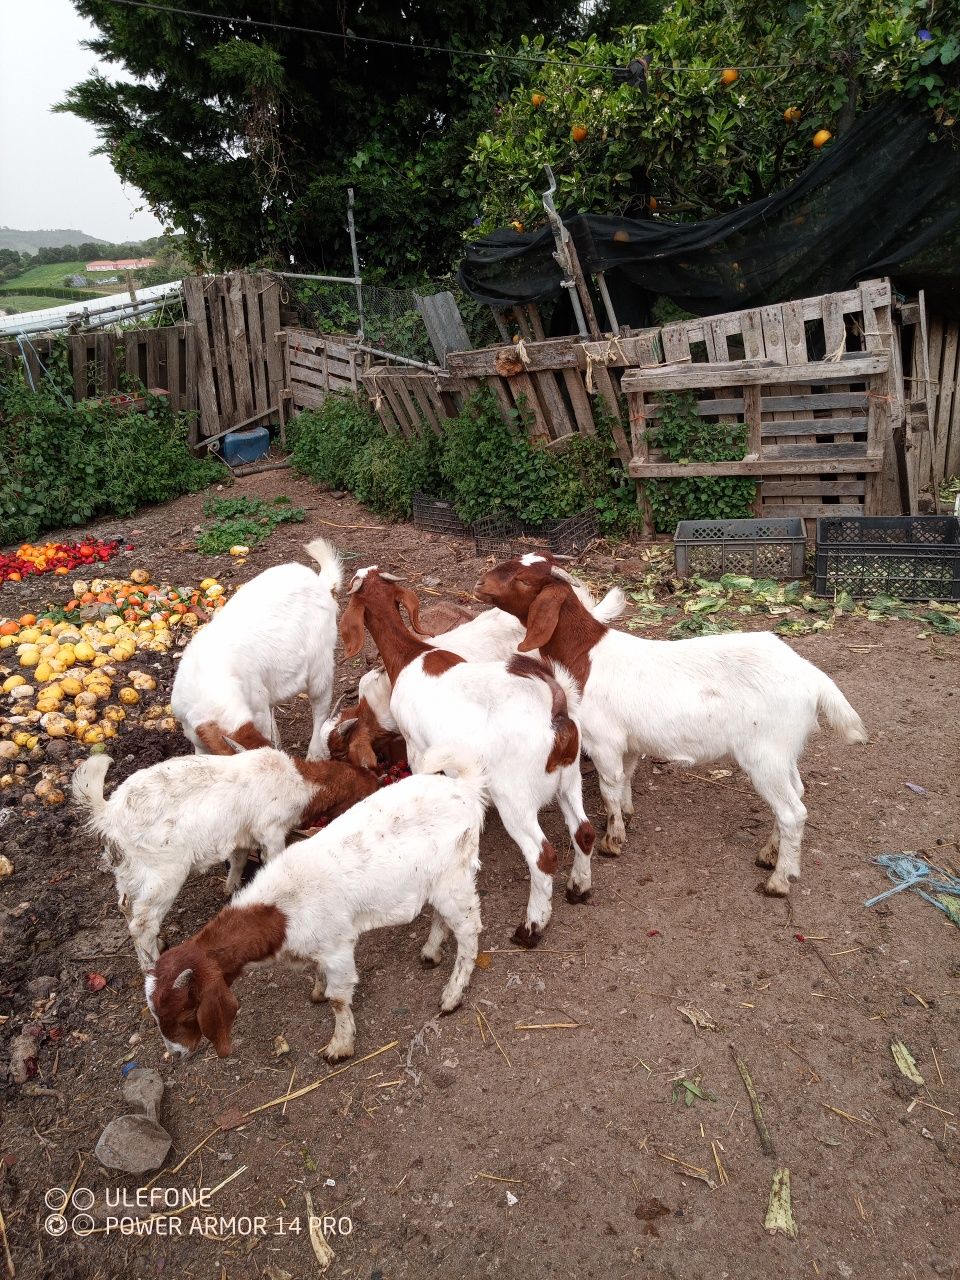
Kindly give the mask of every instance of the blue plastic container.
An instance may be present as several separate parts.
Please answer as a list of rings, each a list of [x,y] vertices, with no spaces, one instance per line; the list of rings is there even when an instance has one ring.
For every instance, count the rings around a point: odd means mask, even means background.
[[[268,429],[263,426],[242,431],[232,432],[223,437],[221,448],[222,456],[229,465],[233,466],[256,461],[266,453],[270,446],[270,435]]]

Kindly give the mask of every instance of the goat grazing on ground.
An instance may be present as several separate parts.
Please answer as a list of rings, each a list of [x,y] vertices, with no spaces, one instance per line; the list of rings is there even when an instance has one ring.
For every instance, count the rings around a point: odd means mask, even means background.
[[[421,958],[436,966],[446,934],[452,930],[457,944],[456,964],[441,994],[440,1010],[447,1014],[459,1005],[474,969],[481,926],[480,907],[475,885],[485,804],[483,774],[477,761],[457,752],[431,752],[421,759],[424,771],[367,798],[322,831],[271,861],[219,914],[192,938],[164,953],[146,980],[147,1001],[170,1052],[191,1053],[206,1036],[221,1057],[230,1053],[230,1031],[239,1005],[230,987],[247,966],[283,957],[312,963],[318,968],[312,999],[328,998],[335,1012],[335,1032],[323,1052],[330,1061],[353,1056],[355,1035],[352,1000],[358,977],[353,953],[358,936],[371,929],[410,923],[429,902],[435,915]],[[445,769],[457,773],[455,778],[442,776]]]
[[[573,718],[578,699],[573,680],[560,669],[554,671],[530,657],[515,655],[505,662],[467,662],[456,653],[427,644],[406,628],[398,610],[402,602],[415,629],[418,625],[419,601],[412,591],[397,586],[397,579],[372,565],[356,572],[340,625],[345,654],[350,659],[361,651],[367,629],[376,643],[392,688],[390,711],[408,746],[411,765],[415,770],[428,747],[445,747],[477,753],[486,773],[489,794],[509,835],[518,845],[529,867],[531,886],[525,920],[513,937],[519,945],[536,946],[550,917],[556,853],[539,825],[538,812],[556,797],[573,844],[574,858],[566,896],[573,902],[583,901],[589,894],[594,833],[583,808],[580,768],[580,734]]]
[[[403,744],[390,709],[392,686],[385,670],[381,667],[364,674],[359,683],[357,704],[327,721],[320,734],[331,758],[348,759],[365,767],[375,767],[378,754],[393,760],[399,758]],[[525,628],[516,618],[502,610],[494,608],[439,634],[427,628],[424,618],[436,611],[435,607],[421,615],[420,633],[431,637],[430,643],[472,662],[505,661],[515,653],[525,634]],[[606,623],[616,620],[624,610],[625,598],[620,588],[612,588],[598,604],[583,585],[572,581],[579,599],[598,621]]]
[[[313,732],[306,758],[313,760],[322,757],[320,732],[330,707],[333,684],[337,610],[336,593],[343,579],[339,553],[324,539],[316,539],[304,549],[320,565],[318,573],[296,562],[272,567],[242,586],[220,611],[191,640],[181,658],[171,697],[172,710],[198,753],[229,754],[234,743],[245,749],[279,744],[272,708],[302,692],[308,693],[313,709]]]
[[[173,758],[132,774],[108,799],[104,799],[104,780],[112,760],[106,755],[92,756],[77,767],[72,780],[73,798],[88,811],[91,826],[105,842],[104,865],[114,872],[120,907],[126,917],[142,969],[158,959],[160,927],[188,875],[229,859],[230,867],[225,890],[228,895],[238,887],[250,852],[259,846],[266,860],[282,853],[290,831],[338,815],[379,788],[376,775],[346,762],[303,762],[268,747],[227,756],[197,755]]]
[[[666,642],[640,638],[601,626],[578,602],[567,576],[550,556],[529,554],[497,566],[482,577],[475,588],[478,599],[513,613],[527,628],[521,651],[534,649],[570,670],[582,691],[579,713],[584,748],[595,764],[607,815],[607,830],[599,848],[612,855],[619,855],[626,837],[622,813],[633,814],[632,778],[641,753],[691,766],[731,755],[775,814],[775,826],[757,861],[773,870],[766,884],[767,893],[785,896],[800,873],[800,853],[806,813],[797,762],[821,712],[849,744],[868,740],[863,722],[831,679],[771,633],[728,634]]]

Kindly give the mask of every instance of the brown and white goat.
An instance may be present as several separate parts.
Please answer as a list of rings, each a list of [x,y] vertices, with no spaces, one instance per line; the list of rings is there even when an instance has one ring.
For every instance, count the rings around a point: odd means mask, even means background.
[[[489,794],[509,835],[518,845],[529,867],[531,886],[525,919],[514,935],[515,943],[536,946],[550,917],[556,853],[539,824],[538,810],[556,798],[573,843],[574,859],[567,890],[570,901],[583,901],[590,891],[594,833],[583,809],[580,767],[580,735],[574,719],[578,697],[574,683],[566,673],[519,655],[505,662],[468,662],[456,654],[425,643],[404,626],[399,607],[404,606],[414,627],[418,626],[419,602],[414,592],[397,585],[397,579],[372,565],[356,572],[339,626],[347,658],[360,654],[367,629],[376,643],[392,688],[390,711],[406,741],[412,767],[416,770],[425,751],[434,747],[459,749],[478,754],[486,774]]]
[[[770,894],[786,895],[800,873],[800,851],[806,813],[797,762],[821,712],[849,743],[867,741],[862,721],[832,680],[771,633],[727,634],[667,642],[643,639],[601,626],[579,603],[566,574],[549,555],[529,554],[494,567],[477,582],[477,598],[512,613],[527,626],[521,650],[536,650],[570,670],[583,693],[579,710],[584,748],[595,764],[607,815],[607,830],[599,848],[613,856],[620,853],[626,837],[622,813],[633,814],[632,779],[641,753],[691,766],[732,756],[774,813],[775,827],[759,856],[759,864],[773,869],[765,887]]]
[[[190,872],[208,869],[226,859],[231,865],[224,892],[231,894],[239,885],[251,849],[260,848],[265,861],[283,852],[290,831],[315,826],[324,818],[335,818],[379,788],[376,774],[350,764],[330,761],[307,762],[267,747],[235,754],[178,756],[134,773],[106,800],[103,781],[112,761],[107,755],[92,756],[78,767],[72,779],[73,798],[88,811],[90,825],[105,842],[104,865],[114,872],[120,907],[126,917],[142,969],[158,959],[160,926]]]

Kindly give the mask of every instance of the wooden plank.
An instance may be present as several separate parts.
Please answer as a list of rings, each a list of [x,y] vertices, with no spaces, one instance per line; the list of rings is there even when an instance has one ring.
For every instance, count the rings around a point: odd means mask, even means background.
[[[883,464],[881,456],[867,457],[861,455],[854,457],[843,456],[808,458],[746,458],[738,461],[691,464],[652,462],[642,463],[633,458],[628,468],[629,474],[638,479],[663,478],[692,478],[708,476],[799,475],[831,475],[847,473],[867,474],[877,472]]]
[[[782,412],[793,413],[801,409],[809,409],[815,412],[832,409],[868,409],[869,398],[865,391],[835,391],[828,393],[819,393],[791,395],[762,395],[762,405],[764,412]]]
[[[183,398],[183,386],[181,376],[181,340],[179,327],[171,326],[164,330],[166,350],[166,387],[169,393],[171,406],[176,413],[184,409]]]
[[[147,387],[153,387],[161,385],[161,359],[165,354],[165,341],[160,331],[156,329],[145,330],[147,363]]]
[[[960,326],[955,322],[945,323],[940,371],[938,375],[939,389],[936,421],[933,435],[934,483],[938,489],[947,474],[946,468],[950,428],[960,369],[958,362],[958,347],[960,343]]]
[[[527,304],[526,310],[531,330],[535,340],[542,341],[546,339],[546,336],[539,308],[535,303]]]
[[[565,368],[584,368],[586,364],[583,346],[576,337],[566,337],[538,343],[531,341],[526,344],[525,368],[528,373]],[[448,354],[446,370],[454,376],[488,376],[497,373],[496,359],[503,354],[505,348],[502,346]],[[506,349],[513,354],[514,347],[510,343]]]
[[[895,462],[893,452],[893,438],[895,389],[889,366],[871,381],[867,431],[867,448],[870,453],[879,453],[888,457],[895,478]],[[861,285],[864,339],[866,350],[873,353],[884,353],[892,361],[891,350],[894,340],[890,305],[877,305],[869,285]],[[882,487],[877,476],[868,481],[863,513],[867,516],[881,514]]]
[[[953,406],[947,442],[944,466],[944,474],[949,477],[954,477],[960,475],[960,356],[958,356],[957,383],[954,387]]]
[[[624,430],[619,401],[608,368],[604,365],[597,365],[592,372],[599,393],[603,400],[617,452],[624,466],[628,466],[631,457],[630,448]]]
[[[225,430],[240,419],[237,408],[230,366],[230,336],[229,323],[226,311],[226,282],[222,276],[210,282],[207,292],[207,305],[210,321],[210,334],[212,339],[214,374],[217,384],[220,413],[218,426],[211,434]]]
[[[793,301],[783,303],[781,309],[783,322],[784,342],[787,363],[791,365],[802,365],[808,363],[808,357],[802,303]]]
[[[423,295],[414,292],[414,303],[424,322],[431,345],[440,365],[444,366],[448,352],[469,350],[472,346],[454,296],[450,291],[441,291],[433,294]]]
[[[743,392],[744,404],[744,423],[747,429],[746,450],[748,455],[759,456],[761,451],[762,430],[761,423],[761,400],[760,387],[753,385],[746,385]],[[762,504],[761,486],[756,485],[752,506],[755,515],[760,515]]]
[[[557,385],[555,372],[544,372],[534,375],[534,379],[552,439],[558,439],[573,433],[574,429],[564,400]]]
[[[566,369],[561,371],[571,403],[579,432],[584,435],[594,434],[596,430],[589,397],[586,391],[582,376],[578,370]]]
[[[699,416],[706,417],[722,415],[734,415],[739,417],[744,411],[744,401],[742,397],[719,397],[712,399],[698,400],[694,402],[694,407]],[[652,400],[647,403],[646,415],[649,419],[661,416],[663,411],[663,402]]]
[[[133,387],[142,382],[139,365],[140,331],[134,330],[128,330],[123,335],[124,359],[124,372],[128,381],[128,386]]]
[[[199,436],[216,435],[219,419],[219,407],[213,369],[213,356],[209,336],[209,327],[203,282],[199,277],[188,277],[184,282],[184,293],[187,313],[193,337],[187,342],[193,349],[195,357],[197,405],[199,412]]]
[[[405,437],[410,438],[412,434],[412,428],[406,407],[399,396],[393,380],[385,380],[380,388],[381,392],[391,409],[398,428]]]
[[[506,418],[513,412],[515,405],[508,389],[508,381],[496,375],[484,378],[484,385],[492,391],[497,400],[501,412]]]
[[[661,338],[664,356],[664,360],[669,363],[678,363],[691,360],[690,343],[685,324],[673,324],[663,327],[661,334]]]
[[[763,335],[761,317],[759,309],[741,312],[741,330],[744,348],[744,357],[749,360],[766,359],[766,350]]]
[[[766,354],[766,358],[780,364],[787,364],[785,336],[782,311],[779,306],[767,306],[760,309],[760,313]]]
[[[421,424],[425,423],[435,431],[439,430],[439,422],[429,392],[429,384],[422,378],[410,376],[405,384],[416,409],[418,420]]]
[[[200,428],[197,384],[198,370],[198,357],[196,345],[195,328],[192,324],[187,323],[179,326],[183,351],[184,389],[184,398],[183,409],[191,414],[188,437],[191,447],[197,446],[200,436]]]
[[[316,388],[292,387],[291,389],[294,406],[298,408],[321,408],[326,398],[326,394]]]
[[[765,438],[776,436],[827,435],[842,436],[846,435],[846,441],[838,438],[837,443],[850,442],[851,433],[865,433],[867,429],[867,416],[852,418],[811,417],[806,419],[778,420],[763,423],[762,434]]]
[[[266,367],[266,382],[268,403],[272,405],[280,403],[281,393],[284,389],[283,362],[279,335],[281,330],[280,313],[280,283],[274,278],[261,274],[257,280],[257,287],[262,318]]]
[[[116,390],[116,359],[113,334],[105,332],[98,332],[95,336],[95,343],[97,370],[97,395],[105,396]]]
[[[846,329],[838,294],[828,294],[823,297],[823,325],[825,344],[824,360],[832,360],[839,359],[846,350]]]
[[[788,376],[784,365],[755,365],[745,361],[726,365],[703,364],[663,366],[655,370],[628,370],[623,374],[622,387],[625,392],[636,390],[679,390],[744,385],[782,385],[790,375],[792,381],[801,381],[806,384],[819,384],[834,381],[860,381],[889,370],[889,357],[885,352],[837,363],[814,362],[792,367]]]
[[[773,460],[791,460],[844,458],[881,457],[879,450],[872,451],[862,442],[846,443],[842,444],[822,442],[809,442],[805,443],[787,443],[765,447],[762,457]]]
[[[864,507],[860,504],[795,504],[786,502],[771,508],[769,513],[771,517],[779,518],[796,517],[807,519],[814,519],[822,516],[827,517],[835,516],[840,517],[855,516],[859,517],[864,515]]]
[[[241,273],[233,273],[226,278],[224,296],[226,330],[229,346],[229,356],[232,370],[237,420],[244,421],[254,413],[254,404],[250,364],[252,355],[244,302],[244,292],[243,279]]]
[[[729,358],[727,339],[722,320],[712,318],[704,321],[704,334],[708,355],[711,362],[727,362]]]
[[[276,401],[271,400],[267,377],[267,347],[276,343],[275,334],[264,330],[258,285],[261,277],[244,273],[241,278],[246,313],[250,355],[251,384],[254,412],[269,409]]]
[[[519,409],[523,412],[524,404],[528,431],[532,438],[551,439],[546,417],[537,395],[536,387],[528,374],[524,372],[507,379],[507,386]]]
[[[818,497],[837,496],[862,496],[865,491],[865,481],[854,476],[835,481],[819,480],[765,480],[762,487],[764,496],[796,497],[811,496]]]

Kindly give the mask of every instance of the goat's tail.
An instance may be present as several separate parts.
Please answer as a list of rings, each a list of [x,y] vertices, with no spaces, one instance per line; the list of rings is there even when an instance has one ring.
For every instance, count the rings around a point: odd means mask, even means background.
[[[487,777],[481,761],[467,749],[450,746],[429,748],[423,755],[417,772],[421,774],[437,774],[444,773],[455,778],[464,797],[474,808],[478,833],[482,826],[488,800]]]
[[[305,546],[305,551],[319,566],[318,575],[328,588],[332,594],[336,594],[342,585],[343,575],[343,568],[340,554],[330,541],[319,537]]]
[[[822,680],[818,692],[818,707],[831,727],[841,734],[844,740],[849,743],[864,743],[868,741],[867,731],[860,717],[833,681],[821,671]]]
[[[626,606],[626,600],[624,592],[618,586],[609,590],[606,594],[590,611],[595,620],[604,625],[608,625],[620,618]]]
[[[562,666],[518,654],[508,660],[507,668],[510,673],[518,676],[540,680],[546,684],[551,694],[551,719],[555,742],[546,762],[546,771],[550,773],[561,767],[566,767],[578,759],[580,752],[580,733],[577,725],[570,715],[579,708],[581,697],[579,687],[571,674]]]
[[[91,822],[95,823],[102,814],[106,806],[104,795],[104,783],[106,774],[112,763],[112,758],[105,754],[89,756],[76,769],[71,780],[71,789],[74,801],[88,811]]]

